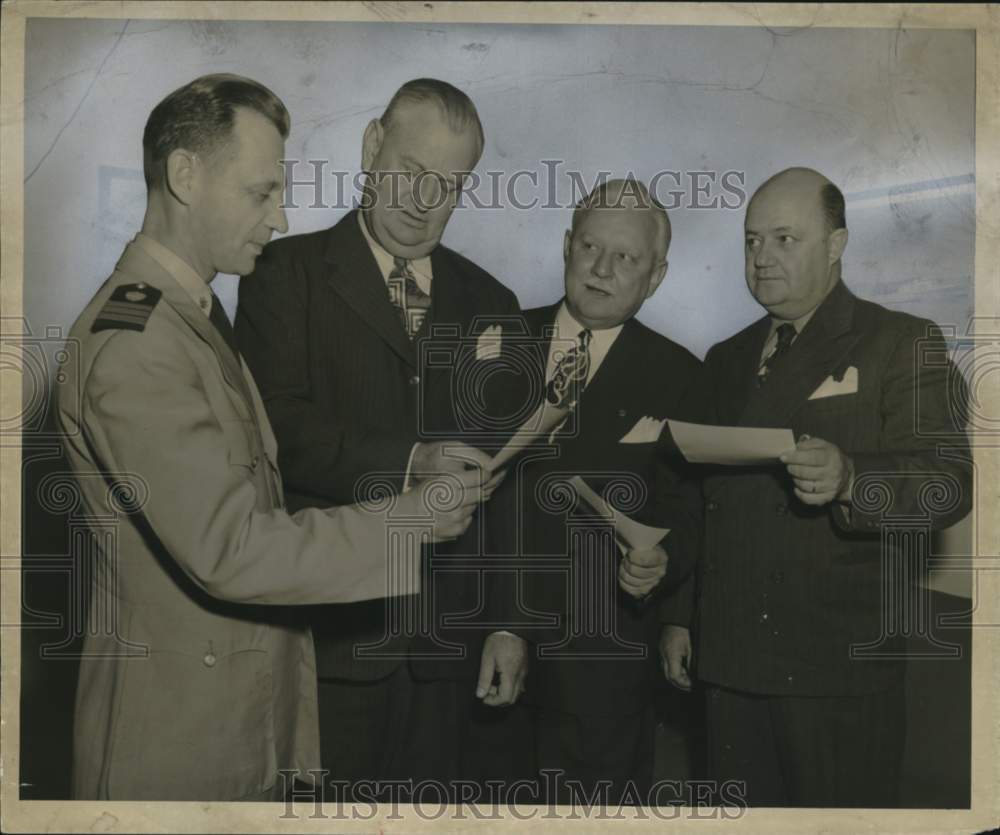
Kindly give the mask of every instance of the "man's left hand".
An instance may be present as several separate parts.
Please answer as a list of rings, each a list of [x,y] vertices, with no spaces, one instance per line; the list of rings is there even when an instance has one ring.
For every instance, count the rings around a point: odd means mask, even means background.
[[[835,500],[849,504],[854,473],[852,461],[835,444],[803,434],[793,451],[781,455],[780,459],[793,479],[795,495],[806,505],[821,506]]]
[[[527,670],[527,644],[522,638],[508,633],[496,632],[487,636],[483,647],[476,696],[489,706],[508,706],[514,704],[524,690],[524,681]],[[492,684],[495,672],[500,680],[497,685]]]
[[[643,550],[633,549],[626,554],[619,567],[618,576],[619,586],[628,594],[637,599],[644,597],[660,582],[665,575],[668,561],[668,556],[662,547],[658,545],[650,549]]]

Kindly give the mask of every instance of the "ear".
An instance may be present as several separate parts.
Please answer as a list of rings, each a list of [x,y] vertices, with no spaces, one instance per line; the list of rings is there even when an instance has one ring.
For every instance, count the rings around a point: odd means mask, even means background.
[[[570,250],[571,246],[572,234],[571,230],[567,230],[564,237],[564,244],[563,249],[564,263],[568,262]]]
[[[184,205],[189,205],[193,200],[197,186],[196,177],[199,167],[199,160],[196,154],[181,148],[171,152],[167,158],[165,175],[167,188],[172,195]]]
[[[372,171],[374,163],[384,139],[384,129],[380,119],[373,119],[368,124],[363,135],[362,160],[362,169],[365,171]]]
[[[834,231],[829,235],[827,244],[828,252],[828,261],[832,264],[839,260],[842,256],[848,242],[848,231],[845,227]]]
[[[668,267],[668,263],[665,259],[657,268],[650,282],[648,290],[646,294],[647,299],[651,297],[660,285],[665,277]]]

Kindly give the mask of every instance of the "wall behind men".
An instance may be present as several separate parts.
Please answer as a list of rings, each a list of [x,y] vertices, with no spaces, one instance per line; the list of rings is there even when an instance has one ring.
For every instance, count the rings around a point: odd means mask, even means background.
[[[360,159],[362,131],[403,81],[420,76],[442,77],[471,94],[487,131],[479,201],[500,208],[459,208],[444,241],[484,266],[514,290],[525,307],[554,301],[561,293],[562,241],[574,195],[572,174],[589,186],[600,171],[659,180],[658,195],[672,208],[674,235],[667,281],[639,314],[642,320],[700,354],[760,314],[744,286],[742,253],[743,196],[780,168],[801,164],[821,169],[846,191],[851,239],[845,259],[845,280],[860,295],[964,329],[972,308],[974,217],[974,35],[969,31],[641,27],[77,20],[33,20],[28,23],[25,115],[25,315],[35,335],[52,326],[67,328],[141,224],[145,193],[141,172],[141,133],[149,111],[165,94],[200,74],[221,71],[246,74],[268,85],[286,102],[294,122],[285,153],[290,159],[325,160],[321,208],[312,208],[314,188],[297,186],[289,216],[290,234],[328,227],[346,211]],[[222,277],[213,285],[232,315],[236,298],[235,278]],[[295,178],[312,180],[313,168],[300,164]]]

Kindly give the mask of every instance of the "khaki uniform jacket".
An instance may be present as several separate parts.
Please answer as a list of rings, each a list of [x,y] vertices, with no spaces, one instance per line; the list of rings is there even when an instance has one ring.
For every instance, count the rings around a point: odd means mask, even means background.
[[[73,790],[76,798],[228,800],[257,796],[282,782],[277,770],[319,768],[314,649],[308,631],[280,622],[275,605],[367,601],[389,594],[385,520],[381,515],[355,507],[285,513],[276,460],[276,444],[253,379],[182,286],[135,241],[70,331],[81,352],[79,365],[63,371],[78,378],[61,387],[57,418],[94,537],[81,554],[92,576],[89,621],[76,701]],[[116,288],[137,283],[162,292],[141,329],[116,328],[92,330],[95,320],[122,306],[105,305]],[[420,549],[413,549],[394,564],[392,593],[415,593]]]

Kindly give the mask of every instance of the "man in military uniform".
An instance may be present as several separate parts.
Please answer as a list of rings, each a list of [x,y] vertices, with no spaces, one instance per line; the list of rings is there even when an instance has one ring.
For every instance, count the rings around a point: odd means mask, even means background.
[[[85,510],[95,520],[115,519],[115,536],[95,541],[90,626],[84,646],[76,704],[73,792],[79,799],[266,800],[281,797],[280,769],[298,770],[302,778],[319,764],[315,665],[309,632],[280,622],[267,605],[357,601],[417,591],[419,548],[388,553],[384,515],[358,506],[285,512],[275,442],[255,384],[236,350],[231,326],[209,285],[217,272],[247,274],[273,231],[285,232],[281,160],[290,120],[282,101],[256,82],[229,74],[198,78],[165,98],[151,113],[143,138],[148,202],[142,230],[71,329],[82,359],[58,399],[58,418]],[[420,536],[446,540],[464,533],[480,493],[481,470],[448,474],[460,497],[446,513],[425,510],[423,486],[396,498],[396,510],[424,518]]]

